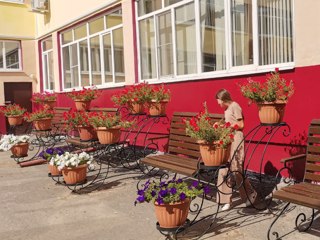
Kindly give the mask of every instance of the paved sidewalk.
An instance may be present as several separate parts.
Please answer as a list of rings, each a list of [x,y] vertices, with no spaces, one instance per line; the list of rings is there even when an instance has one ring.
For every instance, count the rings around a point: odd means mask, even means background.
[[[107,179],[102,190],[80,195],[73,194],[64,186],[56,185],[52,179],[47,176],[47,166],[43,165],[21,168],[10,157],[10,152],[6,153],[0,153],[0,202],[1,206],[0,211],[1,222],[0,227],[0,240],[7,240],[84,240],[136,240],[141,239],[152,240],[165,239],[155,228],[155,218],[151,204],[133,205],[136,195],[136,179],[123,177],[113,178],[113,182]],[[221,240],[238,239],[266,239],[268,228],[274,216],[265,212],[259,212],[249,208],[243,208],[242,204],[230,211],[219,214],[218,226],[205,235],[202,239],[217,239]],[[306,210],[296,206],[292,211],[279,221],[275,229],[282,233],[286,233],[293,229],[298,210]],[[312,229],[307,233],[299,233],[295,231],[282,239],[306,239],[311,240],[320,238],[320,222],[317,218]],[[181,239],[190,239],[207,226],[210,220],[206,220],[190,229]],[[211,202],[206,202],[205,212],[214,211],[215,209]]]

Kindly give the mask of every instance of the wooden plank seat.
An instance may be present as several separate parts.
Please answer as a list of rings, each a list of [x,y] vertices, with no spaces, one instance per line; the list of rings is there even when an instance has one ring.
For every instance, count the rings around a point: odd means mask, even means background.
[[[161,155],[154,155],[148,156],[140,160],[140,163],[164,170],[185,175],[186,176],[192,176],[196,175],[198,162],[200,157],[199,146],[196,141],[196,140],[186,135],[185,126],[183,119],[188,119],[197,115],[199,113],[189,112],[175,112],[173,115],[170,126],[168,148],[168,153]],[[225,117],[221,114],[210,114],[210,117],[215,121],[219,121]]]
[[[320,143],[320,119],[313,119],[309,127],[307,143],[307,149],[306,154],[300,155],[283,160],[282,162],[286,163],[286,162],[298,159],[305,159],[305,169],[303,182],[292,185],[286,186],[278,190],[273,193],[273,198],[281,200],[287,202],[285,208],[281,211],[282,214],[285,210],[291,203],[310,208],[313,210],[312,218],[308,226],[301,230],[300,225],[298,225],[296,220],[296,226],[299,231],[305,231],[309,229],[314,219],[314,209],[320,210]],[[280,213],[272,223],[269,229],[268,234],[268,239],[270,239],[270,233],[272,227],[279,218],[281,214]]]

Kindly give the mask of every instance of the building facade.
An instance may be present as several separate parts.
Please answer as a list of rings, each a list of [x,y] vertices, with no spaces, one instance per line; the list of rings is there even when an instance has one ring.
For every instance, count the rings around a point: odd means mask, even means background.
[[[250,129],[259,123],[256,106],[250,106],[240,93],[238,83],[244,83],[249,77],[255,80],[264,80],[267,73],[279,67],[283,77],[295,81],[295,93],[287,106],[285,120],[291,127],[291,135],[284,140],[278,139],[270,156],[266,156],[266,161],[270,161],[277,169],[280,165],[278,160],[288,155],[288,149],[279,143],[296,143],[297,147],[303,143],[303,137],[311,119],[319,117],[317,93],[319,88],[318,77],[320,73],[320,31],[317,27],[317,18],[320,7],[320,2],[316,0],[127,0],[120,1],[114,0],[57,0],[45,1],[47,10],[42,12],[31,12],[30,1],[9,0],[0,2],[0,21],[7,23],[0,26],[0,48],[2,52],[0,59],[0,101],[5,102],[4,82],[32,82],[32,91],[52,91],[59,92],[58,105],[63,106],[73,106],[71,101],[63,93],[86,86],[96,85],[104,91],[104,95],[92,103],[96,106],[112,106],[110,96],[126,86],[145,81],[151,84],[167,83],[172,93],[172,101],[168,107],[169,115],[174,111],[199,111],[206,100],[211,112],[221,112],[214,98],[215,92],[221,88],[226,88],[231,92],[233,97],[243,108],[246,121],[246,129]]]

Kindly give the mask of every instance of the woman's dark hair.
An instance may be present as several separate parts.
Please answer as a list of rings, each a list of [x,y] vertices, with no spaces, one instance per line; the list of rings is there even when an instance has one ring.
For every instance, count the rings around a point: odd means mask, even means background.
[[[232,101],[232,99],[230,93],[225,89],[220,89],[216,94],[216,99],[219,99],[223,101],[223,102],[227,102]]]

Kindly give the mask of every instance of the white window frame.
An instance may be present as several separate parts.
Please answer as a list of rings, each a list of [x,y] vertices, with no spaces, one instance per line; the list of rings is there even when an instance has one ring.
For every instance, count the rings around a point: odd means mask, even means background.
[[[191,80],[212,79],[216,78],[246,75],[263,73],[272,71],[276,68],[283,70],[293,69],[295,66],[295,27],[294,22],[295,10],[294,2],[293,0],[292,13],[292,25],[293,37],[292,41],[293,51],[293,61],[291,62],[282,63],[259,66],[258,22],[258,10],[257,8],[258,4],[257,0],[252,0],[252,17],[253,51],[253,64],[240,66],[232,66],[232,58],[231,17],[231,4],[230,0],[224,0],[225,11],[225,31],[226,47],[225,51],[226,55],[226,70],[221,70],[209,72],[202,72],[201,43],[201,38],[200,34],[196,34],[197,64],[197,73],[185,75],[176,75],[176,57],[175,32],[172,33],[173,39],[174,71],[174,75],[171,77],[159,77],[159,58],[157,52],[155,54],[156,58],[155,61],[157,68],[157,78],[149,79],[142,79],[142,68],[140,50],[140,36],[139,21],[152,17],[154,21],[155,37],[155,47],[157,47],[158,35],[157,16],[162,13],[167,11],[171,11],[173,21],[174,20],[175,8],[194,2],[195,10],[195,23],[196,33],[200,33],[200,28],[199,17],[200,13],[199,0],[184,0],[177,3],[164,7],[164,1],[162,1],[162,8],[153,12],[139,16],[138,9],[138,3],[136,2],[135,10],[136,20],[136,24],[138,59],[138,74],[139,82],[159,83],[178,82]],[[174,31],[175,22],[173,22],[172,30]]]
[[[104,13],[103,20],[104,18],[104,30],[93,34],[89,35],[89,23],[102,16],[101,15],[96,17],[92,19],[88,19],[86,23],[87,36],[83,38],[75,40],[74,35],[74,30],[77,26],[67,30],[60,32],[59,36],[60,40],[60,50],[59,48],[61,58],[60,59],[61,68],[62,74],[62,91],[68,92],[74,90],[72,89],[78,90],[82,90],[81,81],[81,70],[79,44],[82,41],[87,40],[88,48],[88,52],[89,74],[89,80],[91,86],[92,84],[92,77],[91,54],[90,39],[97,36],[99,37],[100,51],[100,58],[101,60],[100,65],[102,84],[95,86],[100,89],[103,88],[107,88],[120,87],[125,85],[125,82],[115,83],[114,60],[113,51],[112,54],[113,78],[113,82],[105,83],[104,64],[104,54],[102,41],[103,35],[110,34],[111,38],[111,45],[113,50],[113,31],[123,28],[123,23],[117,25],[110,28],[106,28],[106,16],[113,13],[114,11],[121,10],[121,8],[112,11],[108,13]],[[77,45],[78,53],[78,57],[79,87],[65,88],[65,81],[63,71],[64,73],[63,54],[63,48],[76,43]],[[72,30],[72,35],[73,41],[65,44],[63,44],[62,37],[63,33]]]
[[[21,47],[21,43],[20,41],[6,40],[0,40],[1,43],[4,43],[4,47],[0,48],[0,52],[2,52],[3,60],[3,68],[0,68],[0,72],[21,72],[22,70],[22,60]],[[5,43],[7,42],[11,42],[18,43],[19,47],[18,50],[18,54],[19,68],[12,69],[8,69],[6,65],[5,49]]]
[[[50,38],[46,38],[41,41],[41,45],[42,69],[42,75],[43,89],[44,91],[53,92],[55,89],[51,89],[46,86],[49,81],[49,79],[44,79],[46,78],[45,73],[46,70],[48,77],[50,73],[50,71],[48,57],[50,53],[53,54],[53,46],[51,49],[44,51],[43,49],[44,42]],[[47,69],[45,69],[45,65],[44,63],[45,55],[47,58],[47,64],[46,62]],[[54,75],[54,72],[53,65],[51,70],[53,73]],[[55,88],[55,86],[53,87]],[[55,82],[54,83],[55,85]]]

